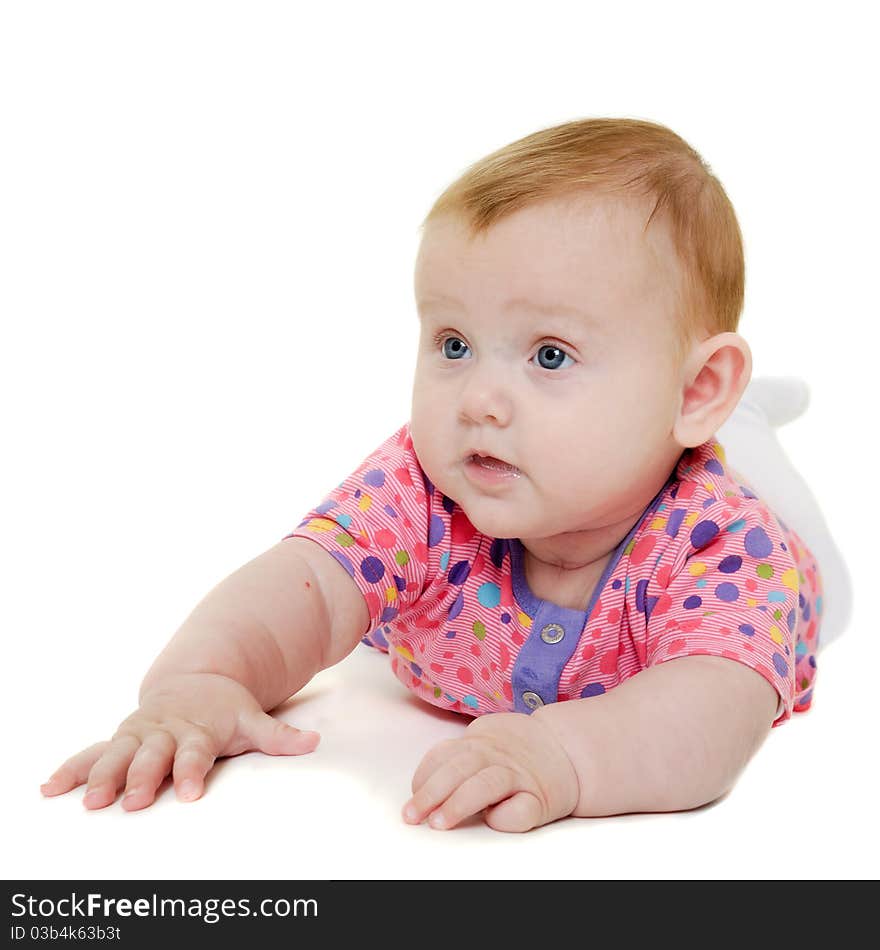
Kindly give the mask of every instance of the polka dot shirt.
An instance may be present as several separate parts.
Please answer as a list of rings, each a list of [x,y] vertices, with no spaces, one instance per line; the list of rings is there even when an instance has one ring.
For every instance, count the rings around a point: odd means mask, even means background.
[[[774,727],[809,707],[812,699],[822,602],[821,578],[813,556],[793,530],[778,520],[736,473],[727,469],[723,447],[715,440],[684,451],[668,480],[612,555],[585,611],[563,607],[533,595],[525,578],[524,550],[519,540],[490,538],[477,531],[457,504],[435,489],[417,461],[407,423],[385,441],[286,537],[306,537],[323,547],[345,568],[365,598],[371,620],[364,643],[388,652],[393,673],[412,691],[434,705],[475,716],[496,711],[529,712],[546,703],[599,696],[649,666],[690,655],[724,656],[754,669],[777,689],[779,700]]]

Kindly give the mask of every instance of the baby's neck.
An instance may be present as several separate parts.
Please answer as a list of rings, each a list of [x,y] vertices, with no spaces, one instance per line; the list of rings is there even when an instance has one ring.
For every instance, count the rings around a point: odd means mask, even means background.
[[[638,519],[637,515],[631,519],[593,531],[573,532],[542,539],[520,539],[522,545],[525,577],[531,591],[538,597],[564,607],[579,610],[585,609],[596,585],[612,556]]]

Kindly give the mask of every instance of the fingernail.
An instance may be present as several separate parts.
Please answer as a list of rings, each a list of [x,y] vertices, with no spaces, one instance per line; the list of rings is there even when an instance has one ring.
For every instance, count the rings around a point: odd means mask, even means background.
[[[98,790],[89,790],[85,795],[83,800],[84,804],[91,804],[97,801],[99,797],[99,793]]]
[[[138,788],[131,788],[126,792],[124,796],[124,800],[127,800],[133,798],[142,791]]]
[[[417,814],[416,810],[414,806],[410,804],[405,807],[404,812],[404,816],[405,820],[410,821],[416,820]]]
[[[442,829],[446,826],[446,822],[444,816],[438,813],[434,813],[429,820],[430,825],[434,828],[438,829]]]
[[[196,783],[190,780],[186,780],[182,782],[180,789],[180,798],[185,801],[189,801],[196,798],[198,794],[198,789]]]

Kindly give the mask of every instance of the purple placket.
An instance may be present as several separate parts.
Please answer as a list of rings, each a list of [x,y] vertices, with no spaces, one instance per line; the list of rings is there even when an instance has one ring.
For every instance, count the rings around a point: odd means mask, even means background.
[[[593,592],[585,612],[563,607],[536,597],[529,587],[525,576],[523,547],[519,539],[509,539],[513,593],[520,607],[532,620],[530,634],[519,651],[512,669],[511,680],[514,704],[514,711],[528,714],[543,705],[557,701],[559,682],[563,671],[578,645],[600,594],[623,553],[646,517],[654,511],[665,491],[674,480],[674,470],[670,477],[614,552]]]

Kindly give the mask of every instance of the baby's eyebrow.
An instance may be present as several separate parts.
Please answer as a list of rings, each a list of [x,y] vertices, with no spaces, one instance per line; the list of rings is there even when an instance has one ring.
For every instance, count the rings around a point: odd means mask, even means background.
[[[508,311],[518,310],[531,312],[545,316],[567,316],[592,323],[596,322],[588,313],[568,304],[556,303],[543,303],[531,300],[527,298],[519,297],[507,301],[504,305],[504,309]],[[457,299],[441,294],[433,294],[420,298],[417,302],[418,308],[427,309],[436,304],[448,305],[460,310],[464,309],[463,304]]]

